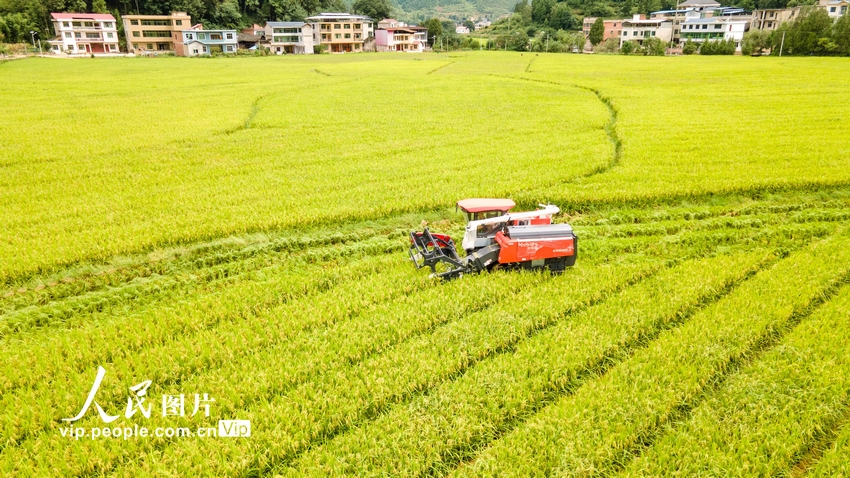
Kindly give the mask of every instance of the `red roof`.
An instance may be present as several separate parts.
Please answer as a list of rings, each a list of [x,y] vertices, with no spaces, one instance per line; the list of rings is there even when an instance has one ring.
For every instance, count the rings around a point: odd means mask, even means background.
[[[458,201],[457,206],[466,212],[472,212],[470,213],[489,211],[507,211],[515,206],[515,201],[508,199],[478,198],[471,198]]]
[[[51,13],[51,18],[58,20],[88,20],[115,21],[115,18],[111,14],[91,13]]]

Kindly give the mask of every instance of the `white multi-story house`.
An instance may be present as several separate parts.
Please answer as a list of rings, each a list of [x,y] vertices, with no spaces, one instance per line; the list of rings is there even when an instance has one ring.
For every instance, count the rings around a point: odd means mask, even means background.
[[[266,41],[268,41],[272,52],[276,54],[314,54],[314,40],[313,29],[310,24],[302,22],[267,22],[264,29]]]
[[[354,52],[363,52],[363,43],[375,35],[373,21],[370,17],[345,13],[320,13],[319,15],[311,16],[306,19],[312,26],[314,38],[314,44],[321,44],[329,51],[333,53]]]
[[[173,43],[175,47],[175,53],[179,56],[189,56],[210,55],[214,53],[235,54],[238,48],[238,39],[236,30],[205,30],[201,24],[197,24],[189,29],[173,33]]]
[[[818,5],[821,8],[825,9],[827,13],[831,18],[835,19],[847,14],[850,3],[848,0],[819,0]]]
[[[119,54],[119,41],[116,20],[111,14],[87,13],[51,13],[51,19],[57,36],[48,42],[54,53],[87,54]]]
[[[644,40],[651,38],[657,38],[664,43],[669,43],[673,37],[673,21],[666,18],[645,19],[642,15],[634,15],[631,20],[623,20],[622,25],[622,33],[620,39],[620,48],[627,41],[633,41],[642,45]]]
[[[741,50],[741,42],[749,24],[749,20],[738,19],[727,17],[714,17],[700,18],[700,14],[696,12],[689,12],[686,20],[682,23],[681,36],[681,41],[684,42],[690,40],[696,43],[702,43],[706,41],[729,40],[735,41],[737,51]]]
[[[405,23],[394,19],[385,19],[378,23],[378,27],[375,31],[376,44],[376,50],[380,52],[392,51],[405,52],[423,52],[427,44],[427,27],[409,26]]]

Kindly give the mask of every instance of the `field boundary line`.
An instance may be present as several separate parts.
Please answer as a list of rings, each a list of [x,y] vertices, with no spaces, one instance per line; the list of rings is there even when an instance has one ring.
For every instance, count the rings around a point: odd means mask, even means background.
[[[733,355],[726,362],[707,378],[705,385],[686,403],[675,406],[665,419],[651,428],[640,433],[632,445],[624,448],[600,466],[607,473],[614,473],[624,470],[627,465],[655,443],[656,439],[690,418],[694,410],[709,396],[718,390],[728,378],[759,358],[781,342],[786,335],[795,329],[797,325],[806,320],[820,307],[833,298],[841,288],[850,283],[850,269],[845,269],[844,273],[835,278],[804,306],[792,312],[785,320],[766,330],[752,342],[748,348]]]
[[[457,62],[456,60],[454,61],[450,61],[447,63],[437,67],[427,72],[426,75],[429,75],[449,66]]]
[[[544,390],[544,398],[526,410],[507,421],[493,433],[492,439],[474,441],[468,446],[453,448],[441,454],[441,460],[430,467],[424,474],[430,477],[444,477],[460,466],[471,462],[495,442],[523,424],[541,410],[563,398],[572,395],[589,381],[600,378],[638,351],[646,348],[665,331],[674,329],[684,324],[697,313],[724,298],[745,282],[757,274],[784,259],[788,254],[772,251],[755,265],[751,267],[738,277],[730,279],[716,291],[700,298],[699,302],[684,306],[674,314],[675,319],[657,325],[652,329],[644,331],[622,344],[602,352],[599,357],[577,372],[575,378],[561,386],[551,386]]]

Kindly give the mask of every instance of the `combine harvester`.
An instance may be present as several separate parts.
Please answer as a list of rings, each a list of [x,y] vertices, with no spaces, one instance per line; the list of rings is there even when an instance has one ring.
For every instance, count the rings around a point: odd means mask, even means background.
[[[428,266],[432,271],[432,275],[448,280],[460,277],[465,273],[478,273],[499,268],[523,268],[527,269],[547,267],[553,272],[560,273],[567,267],[574,265],[577,257],[577,237],[569,224],[552,224],[551,216],[559,212],[559,207],[552,205],[540,205],[540,210],[517,213],[508,213],[516,205],[511,199],[465,199],[457,202],[457,207],[466,214],[467,224],[462,246],[466,253],[464,258],[459,257],[453,241],[448,235],[431,233],[427,227],[421,232],[411,232],[409,254],[417,269]]]

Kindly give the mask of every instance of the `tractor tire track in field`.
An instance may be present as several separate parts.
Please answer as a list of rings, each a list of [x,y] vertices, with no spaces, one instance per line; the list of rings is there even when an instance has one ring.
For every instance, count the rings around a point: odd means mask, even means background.
[[[485,439],[474,439],[468,444],[461,444],[442,453],[441,457],[424,474],[430,477],[442,477],[464,464],[472,461],[484,450],[498,440],[523,424],[541,410],[563,398],[574,394],[584,383],[601,377],[640,350],[645,348],[665,331],[679,327],[699,312],[729,295],[743,283],[762,271],[767,269],[789,254],[783,252],[781,255],[773,255],[767,257],[740,277],[730,281],[717,291],[703,298],[697,303],[686,306],[677,312],[676,319],[660,324],[656,328],[643,332],[611,350],[604,351],[584,369],[577,372],[575,378],[560,388],[551,383],[549,388],[544,391],[544,398],[506,422]]]
[[[497,345],[476,357],[469,357],[456,370],[430,381],[430,385],[409,390],[398,400],[386,400],[384,405],[367,410],[362,417],[352,422],[329,429],[318,438],[306,444],[303,448],[288,456],[275,457],[262,467],[255,462],[248,466],[249,471],[241,475],[246,478],[266,476],[274,473],[276,469],[288,466],[305,452],[329,442],[338,436],[376,419],[389,411],[392,407],[402,405],[428,393],[432,389],[444,383],[455,381],[464,375],[470,369],[478,364],[503,354],[512,353],[520,343],[556,325],[570,316],[602,303],[627,288],[631,287],[680,262],[679,260],[673,260],[660,267],[644,271],[608,290],[598,298],[576,306],[564,311],[557,317],[538,326],[530,328],[507,341]]]
[[[848,390],[844,403],[844,411],[842,415],[824,424],[824,426],[815,428],[814,435],[808,443],[804,444],[805,450],[797,461],[791,464],[784,475],[794,478],[798,478],[806,475],[811,467],[817,463],[821,458],[824,451],[830,448],[844,429],[850,425],[850,390]]]
[[[846,269],[843,274],[829,284],[802,308],[793,312],[781,323],[775,327],[771,327],[755,340],[750,348],[734,355],[712,375],[708,377],[701,390],[685,403],[676,406],[663,420],[659,420],[652,429],[646,430],[642,437],[632,446],[618,451],[602,471],[613,473],[621,471],[633,460],[654,444],[657,439],[669,429],[673,429],[690,418],[694,409],[700,405],[707,397],[719,390],[727,378],[754,361],[776,345],[799,324],[808,318],[821,306],[833,298],[843,286],[850,284],[850,269]]]
[[[450,61],[427,72],[426,75],[428,75],[432,74],[457,62],[456,60],[454,61]]]
[[[491,76],[510,79],[578,89],[588,91],[594,94],[601,103],[605,106],[609,113],[609,120],[604,127],[605,132],[613,148],[611,158],[608,163],[593,169],[576,177],[561,182],[568,183],[573,182],[607,172],[620,164],[623,150],[623,144],[621,139],[617,130],[617,121],[619,116],[619,112],[611,98],[603,95],[601,91],[595,88],[576,84],[569,84],[531,78],[518,77],[505,75],[499,75],[491,74]],[[526,72],[528,72],[534,59],[529,62]]]

